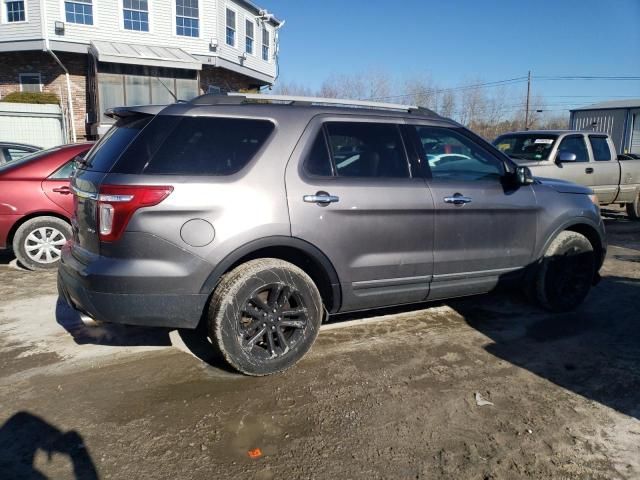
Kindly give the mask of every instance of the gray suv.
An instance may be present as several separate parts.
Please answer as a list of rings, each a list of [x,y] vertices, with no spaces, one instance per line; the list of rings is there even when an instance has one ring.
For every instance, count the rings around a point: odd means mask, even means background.
[[[77,167],[71,182],[76,201],[72,240],[64,247],[59,272],[59,294],[76,310],[104,322],[193,329],[205,321],[213,345],[235,369],[254,376],[279,372],[295,364],[312,346],[322,321],[330,314],[485,293],[502,283],[519,281],[542,306],[555,311],[571,310],[581,302],[598,279],[606,248],[603,224],[590,189],[569,182],[533,179],[527,167],[518,167],[507,156],[465,128],[430,111],[408,106],[322,99],[237,94],[204,96],[165,107],[122,107],[109,112],[118,121]]]

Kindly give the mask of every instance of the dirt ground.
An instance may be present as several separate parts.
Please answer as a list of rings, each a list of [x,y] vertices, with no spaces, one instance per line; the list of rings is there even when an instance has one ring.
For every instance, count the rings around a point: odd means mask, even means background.
[[[354,316],[336,319],[324,327],[313,350],[298,366],[279,376],[250,379],[227,371],[218,360],[209,356],[206,341],[199,333],[107,326],[85,326],[74,313],[57,301],[54,273],[31,273],[14,268],[6,256],[0,261],[0,478],[163,479],[309,478],[480,479],[559,479],[640,478],[640,224],[628,222],[622,215],[609,211],[607,221],[610,247],[601,282],[591,293],[586,303],[575,314],[551,315],[529,305],[514,291],[423,306],[418,310],[376,312],[377,317]],[[478,406],[475,393],[493,404]]]

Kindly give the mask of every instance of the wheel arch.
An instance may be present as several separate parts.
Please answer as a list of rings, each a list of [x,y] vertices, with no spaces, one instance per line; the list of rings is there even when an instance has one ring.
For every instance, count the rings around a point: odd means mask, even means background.
[[[71,221],[68,217],[57,212],[49,211],[38,211],[36,212],[32,212],[22,217],[13,224],[10,229],[7,236],[6,244],[8,248],[10,247],[12,248],[14,236],[19,227],[28,221],[40,217],[54,217],[62,220],[71,225]]]
[[[563,231],[572,231],[584,235],[592,245],[597,256],[598,260],[598,270],[603,263],[606,252],[606,241],[601,234],[599,227],[587,218],[580,218],[565,223],[556,228],[551,235],[548,236],[542,248],[538,253],[537,258],[540,259],[544,254],[553,240]]]
[[[323,302],[330,313],[334,313],[338,311],[341,305],[341,299],[342,295],[339,278],[333,264],[323,252],[313,245],[303,240],[294,237],[274,236],[255,240],[235,250],[217,264],[203,285],[201,292],[210,294],[214,291],[221,279],[225,274],[241,264],[257,258],[277,258],[291,263],[299,267],[309,275],[319,289]]]

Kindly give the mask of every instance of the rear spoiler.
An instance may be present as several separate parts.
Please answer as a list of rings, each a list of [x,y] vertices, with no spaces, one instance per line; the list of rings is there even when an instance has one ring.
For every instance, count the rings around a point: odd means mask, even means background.
[[[105,115],[111,118],[118,119],[134,116],[141,115],[156,115],[168,105],[144,105],[142,106],[137,106],[117,107],[108,109],[105,111]]]

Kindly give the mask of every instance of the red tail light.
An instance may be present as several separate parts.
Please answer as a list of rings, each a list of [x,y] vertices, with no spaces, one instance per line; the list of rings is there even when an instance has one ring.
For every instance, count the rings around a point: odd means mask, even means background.
[[[140,208],[157,205],[169,196],[174,188],[170,186],[135,186],[113,185],[101,185],[98,200],[98,229],[100,240],[107,242],[112,242],[119,239],[135,211]]]

